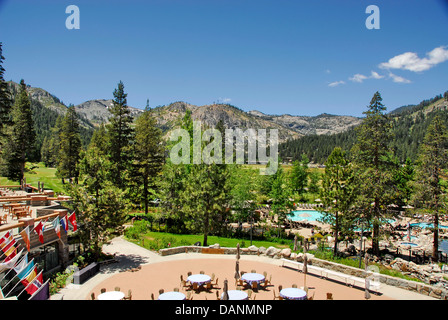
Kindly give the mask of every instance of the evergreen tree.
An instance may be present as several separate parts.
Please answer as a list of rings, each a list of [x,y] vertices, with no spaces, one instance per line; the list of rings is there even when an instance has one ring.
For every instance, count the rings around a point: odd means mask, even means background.
[[[429,127],[421,148],[416,174],[415,191],[414,200],[417,206],[425,208],[433,213],[434,217],[434,230],[433,252],[432,257],[433,261],[438,261],[438,240],[439,236],[438,232],[439,214],[442,209],[446,207],[446,189],[442,183],[442,170],[446,168],[447,160],[447,153],[446,149],[448,140],[447,128],[442,122],[439,116],[436,116]]]
[[[291,189],[295,192],[299,193],[300,195],[304,193],[305,189],[308,185],[308,179],[309,171],[308,167],[309,161],[308,157],[303,153],[301,161],[295,160],[293,164],[290,175],[290,181]]]
[[[81,142],[79,127],[79,121],[78,116],[73,105],[70,105],[66,114],[62,121],[62,126],[59,138],[60,142],[58,154],[59,158],[56,175],[61,178],[64,183],[64,178],[68,178],[71,183],[74,177],[74,182],[78,183],[79,170],[78,165],[80,160]]]
[[[113,94],[114,96],[113,105],[110,109],[111,115],[110,122],[107,126],[109,139],[109,151],[110,159],[113,165],[112,178],[113,184],[122,189],[125,187],[126,174],[130,165],[131,157],[131,146],[133,139],[133,130],[131,126],[133,119],[127,105],[127,95],[124,91],[124,84],[120,81]]]
[[[4,79],[4,74],[5,70],[2,65],[4,58],[2,54],[2,42],[0,42],[0,156],[2,152],[1,146],[3,142],[2,138],[6,136],[4,130],[7,125],[11,124],[11,119],[10,112],[12,103],[9,90],[7,84]]]
[[[337,255],[341,218],[340,214],[348,220],[348,210],[353,200],[354,193],[353,178],[353,174],[351,166],[345,152],[341,148],[336,147],[328,158],[325,164],[325,174],[323,175],[321,195],[325,210],[322,212],[323,216],[323,220],[333,226],[335,242],[334,247],[334,254]]]
[[[290,209],[292,208],[292,204],[289,198],[290,196],[288,184],[285,174],[281,166],[280,165],[278,169],[273,176],[273,181],[270,196],[272,200],[272,211],[274,215],[277,215],[278,233],[279,238],[281,225],[286,219]]]
[[[22,79],[20,83],[20,88],[19,93],[14,103],[11,111],[12,119],[12,124],[8,129],[8,136],[5,155],[4,154],[5,170],[5,176],[14,181],[20,181],[23,179],[25,171],[25,165],[29,154],[32,150],[35,138],[31,108],[31,103],[29,98],[24,80]]]
[[[372,240],[372,249],[374,254],[379,255],[379,234],[381,219],[386,212],[387,205],[390,203],[391,193],[393,190],[392,175],[393,165],[389,151],[389,144],[392,138],[391,129],[391,123],[385,112],[386,108],[382,103],[382,98],[379,92],[375,92],[367,111],[363,112],[366,116],[360,126],[356,128],[357,138],[357,142],[352,151],[355,167],[358,172],[357,176],[362,182],[360,185],[360,196],[370,200],[369,204],[373,202],[373,207],[369,205],[370,217],[373,225]]]
[[[135,129],[135,140],[133,166],[133,175],[132,182],[137,188],[137,194],[141,195],[140,199],[143,203],[145,208],[145,214],[148,214],[148,203],[150,194],[154,195],[156,187],[156,182],[159,176],[164,160],[164,153],[165,149],[162,139],[162,131],[156,126],[157,122],[155,118],[152,115],[148,105],[147,105],[142,115],[137,119]]]

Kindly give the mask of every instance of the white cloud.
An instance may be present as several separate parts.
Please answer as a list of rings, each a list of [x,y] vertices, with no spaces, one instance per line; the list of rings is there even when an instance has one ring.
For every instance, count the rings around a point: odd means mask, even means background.
[[[385,77],[380,75],[376,72],[374,71],[371,71],[371,75],[370,78],[377,79],[381,79]]]
[[[331,83],[327,85],[330,87],[335,87],[339,85],[345,84],[345,82],[343,81],[337,81],[333,82],[331,82]]]
[[[360,74],[356,74],[352,77],[348,79],[354,82],[357,82],[362,83],[365,79],[369,78],[367,76]]]
[[[392,78],[393,82],[398,83],[411,83],[411,81],[400,76],[398,76],[390,72],[389,74],[389,78]]]
[[[399,69],[412,71],[417,72],[425,71],[433,67],[438,64],[448,60],[448,50],[445,46],[441,46],[434,49],[426,54],[427,57],[423,58],[419,58],[417,54],[413,52],[406,52],[402,54],[396,56],[388,60],[388,62],[384,62],[379,65],[380,68],[385,69]]]
[[[224,103],[229,103],[231,102],[231,98],[218,98],[218,103],[222,103],[226,104]]]

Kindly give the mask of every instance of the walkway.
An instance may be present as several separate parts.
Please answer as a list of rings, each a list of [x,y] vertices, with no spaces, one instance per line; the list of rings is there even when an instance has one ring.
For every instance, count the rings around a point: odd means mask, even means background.
[[[113,290],[114,286],[120,286],[125,293],[129,289],[133,289],[133,298],[138,299],[149,299],[152,292],[157,299],[159,287],[169,291],[174,287],[179,286],[179,275],[188,271],[199,272],[199,269],[205,268],[207,273],[215,272],[221,279],[224,275],[229,281],[229,285],[233,286],[233,278],[235,257],[231,255],[213,255],[207,254],[185,253],[162,257],[154,252],[147,250],[118,237],[114,239],[109,245],[104,246],[103,251],[110,254],[115,254],[119,262],[102,266],[99,274],[80,285],[70,284],[56,295],[52,296],[50,300],[87,300],[91,292],[99,293],[99,288],[105,287],[109,290]],[[272,273],[275,286],[270,288],[269,294],[264,299],[272,299],[272,290],[275,289],[278,296],[277,285],[281,283],[285,287],[297,282],[300,286],[304,274],[285,268],[278,269],[281,264],[280,260],[262,256],[241,255],[240,270],[256,267],[267,269],[268,274]],[[350,288],[344,285],[309,275],[307,279],[307,285],[316,287],[316,299],[323,299],[326,290],[332,290],[336,299],[363,299],[364,292],[362,290]],[[381,289],[382,295],[378,296],[372,294],[372,300],[396,299],[401,300],[437,300],[428,296],[382,284]],[[144,292],[140,289],[142,280],[151,279],[151,288],[146,283]],[[213,297],[202,293],[196,296],[195,300],[209,299]],[[142,265],[142,270],[135,272],[123,272],[123,270],[136,267]],[[225,268],[225,272],[216,270],[216,265],[220,265]],[[257,300],[263,299],[262,295],[258,295]],[[182,264],[169,262],[182,261]],[[317,288],[322,288],[321,293]]]

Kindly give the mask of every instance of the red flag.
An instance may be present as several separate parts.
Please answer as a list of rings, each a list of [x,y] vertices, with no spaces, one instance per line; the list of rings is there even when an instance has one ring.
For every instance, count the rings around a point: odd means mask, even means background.
[[[38,234],[39,238],[39,240],[42,244],[44,243],[43,232],[43,224],[41,219],[35,227],[34,226],[34,231]]]
[[[12,238],[10,232],[8,231],[7,233],[0,238],[0,247],[3,248],[11,239],[12,241]]]
[[[35,292],[42,286],[43,282],[42,270],[40,273],[26,286],[25,290],[26,290],[28,294],[32,295]]]
[[[75,210],[68,218],[68,219],[72,225],[73,227],[73,231],[76,231],[77,229],[77,223],[75,214]]]
[[[14,238],[8,242],[3,248],[2,246],[2,251],[5,253],[9,251],[11,248],[12,247],[14,246],[16,242]]]

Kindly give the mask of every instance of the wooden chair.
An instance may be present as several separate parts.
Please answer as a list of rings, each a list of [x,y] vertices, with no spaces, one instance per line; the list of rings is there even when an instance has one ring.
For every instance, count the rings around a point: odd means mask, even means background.
[[[278,288],[279,293],[282,289],[282,285],[279,285]]]
[[[188,281],[182,280],[180,286],[182,288],[187,288],[184,290],[186,290],[190,289],[190,285],[186,282]]]
[[[327,300],[333,300],[333,296],[332,293],[328,292],[326,293],[327,297]]]
[[[219,294],[219,290],[217,290],[216,293],[217,300],[221,300],[221,298]]]
[[[234,285],[243,287],[245,286],[245,282],[241,279],[237,279],[236,282],[236,284]]]
[[[192,274],[192,272],[190,271],[186,274],[189,276],[193,275]]]
[[[215,288],[215,285],[217,287],[218,286],[218,282],[219,278],[216,278],[214,284],[212,281],[211,285],[212,283],[212,288]]]
[[[120,291],[120,287],[115,287],[114,290],[116,291]]]
[[[178,292],[179,292],[179,288],[177,287],[176,286],[173,290],[173,291]]]
[[[151,300],[155,300],[154,293],[151,293]]]
[[[190,290],[189,292],[188,290],[186,299],[189,300],[193,300],[193,297]]]
[[[91,295],[91,299],[94,300],[95,300],[95,293],[92,292]]]
[[[256,271],[257,270],[253,269],[252,268],[251,273],[256,273]]]
[[[263,275],[265,278],[266,280],[267,276],[267,272],[265,271],[264,270]]]
[[[269,285],[271,285],[272,274],[271,276],[270,274],[269,278],[268,280],[265,276],[265,281],[260,285],[264,288],[265,288]]]
[[[298,287],[297,284],[292,284],[292,288],[297,288]]]
[[[130,288],[128,291],[128,295],[123,298],[123,300],[132,300],[132,292]]]
[[[279,295],[278,297],[275,293],[275,289],[273,290],[274,300],[283,300],[283,298]]]
[[[159,294],[163,294],[164,293],[164,289],[159,289]]]
[[[250,288],[247,292],[248,298],[251,299],[252,293],[253,292]]]
[[[194,290],[197,294],[198,292],[199,294],[200,288],[198,284],[199,283],[194,282],[192,286],[192,290]]]
[[[258,283],[256,282],[252,282],[251,285],[251,289],[254,291],[258,291]]]
[[[210,292],[210,291],[212,288],[212,283],[210,282],[206,282],[208,283],[205,283],[204,287],[206,291]]]
[[[215,279],[215,275],[213,272],[211,276],[211,281],[214,281]]]
[[[201,274],[205,274],[205,272],[201,270],[200,273]]]
[[[105,293],[107,291],[106,288],[101,288],[100,291],[101,293]]]
[[[306,299],[308,300],[314,300],[315,291],[314,293],[313,291],[313,294]]]
[[[0,225],[2,224],[6,224],[7,222],[7,214],[2,215],[4,216],[0,216]]]

